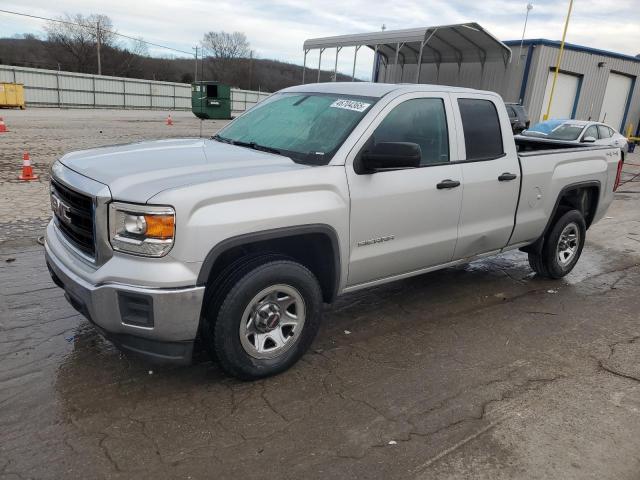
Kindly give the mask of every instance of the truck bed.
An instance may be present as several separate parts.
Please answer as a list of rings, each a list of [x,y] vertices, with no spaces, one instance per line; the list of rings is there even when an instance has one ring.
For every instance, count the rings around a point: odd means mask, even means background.
[[[594,145],[587,143],[583,144],[583,143],[570,142],[534,137],[528,137],[521,135],[515,135],[514,140],[516,144],[516,148],[518,152],[525,152],[545,150],[555,150],[573,148],[581,149],[588,148],[594,148]]]
[[[598,191],[597,206],[593,216],[593,222],[599,220],[613,199],[613,185],[620,156],[618,148],[603,146],[570,146],[564,142],[564,147],[553,141],[554,148],[549,148],[549,141],[535,139],[535,142],[526,142],[528,150],[518,153],[521,175],[521,189],[517,210],[515,227],[510,243],[512,245],[534,241],[542,234],[556,207],[556,201],[564,189],[580,186],[590,186]],[[540,149],[533,149],[538,145]]]

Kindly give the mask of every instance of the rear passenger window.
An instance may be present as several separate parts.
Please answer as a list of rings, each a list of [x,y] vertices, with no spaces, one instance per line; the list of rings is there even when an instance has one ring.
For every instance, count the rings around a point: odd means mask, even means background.
[[[598,125],[599,138],[602,139],[610,138],[612,135],[611,131],[608,126],[602,125]]]
[[[419,98],[405,101],[396,107],[390,112],[376,129],[372,137],[374,143],[389,142],[409,142],[418,144],[421,149],[421,166],[449,162],[449,142],[445,110],[443,100],[439,98]]]
[[[501,127],[499,120],[498,113],[493,102],[487,100],[473,99],[458,99],[458,103],[461,115],[464,133],[466,150],[466,160],[481,160],[497,158],[504,154]]]
[[[595,125],[590,125],[592,126],[588,127],[584,134],[583,139],[583,140],[588,137],[593,137],[594,139],[598,139],[598,133],[597,126]]]

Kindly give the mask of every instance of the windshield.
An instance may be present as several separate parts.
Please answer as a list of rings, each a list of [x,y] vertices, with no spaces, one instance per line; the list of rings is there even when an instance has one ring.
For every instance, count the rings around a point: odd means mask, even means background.
[[[537,124],[523,132],[522,135],[529,136],[542,137],[555,140],[572,141],[577,140],[585,127],[585,124],[564,120],[550,120]]]
[[[273,95],[253,108],[230,124],[213,137],[216,140],[289,156],[295,161],[315,165],[326,165],[353,129],[375,102],[378,98],[315,93],[281,93]]]

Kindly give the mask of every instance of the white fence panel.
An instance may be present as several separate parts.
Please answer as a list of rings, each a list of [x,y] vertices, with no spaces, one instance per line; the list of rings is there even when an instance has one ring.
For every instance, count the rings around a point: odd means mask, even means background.
[[[178,97],[177,99],[176,97],[176,109],[180,109],[189,110],[191,109],[191,102],[190,98],[182,98]]]
[[[137,95],[133,95],[127,94],[125,103],[126,107],[131,108],[151,108],[151,100],[149,96]]]
[[[235,89],[231,89],[231,108],[233,112],[242,112],[249,109],[269,96],[269,93]]]
[[[0,82],[7,83],[13,83],[14,79],[13,72],[9,70],[0,70]]]
[[[105,79],[99,78],[95,78],[95,88],[96,92],[115,93],[123,93],[124,89],[124,82],[122,81]]]
[[[40,106],[74,108],[127,108],[172,110],[170,109],[191,110],[191,86],[186,84],[94,75],[60,71],[0,65],[0,82],[16,82],[24,85],[26,106]],[[235,89],[231,89],[233,113],[242,112],[270,95],[266,93]]]
[[[95,92],[95,101],[97,105],[114,108],[124,108],[124,99],[123,94],[113,93],[99,92]]]
[[[174,87],[171,85],[167,85],[161,84],[159,85],[155,84],[151,84],[151,89],[152,95],[157,96],[169,96],[173,97],[174,93]]]
[[[61,105],[72,106],[93,106],[93,92],[78,91],[74,91],[60,90],[60,101]]]
[[[146,95],[150,95],[150,88],[148,83],[134,82],[130,81],[126,81],[125,84],[126,93],[131,94]]]
[[[61,91],[67,90],[80,93],[91,92],[93,91],[93,82],[91,78],[79,77],[72,76],[66,75],[59,75],[59,87]]]
[[[36,72],[26,71],[19,71],[18,69],[15,73],[16,82],[24,84],[25,86],[29,85],[33,85],[37,88],[58,88],[58,79],[56,75],[48,75]]]
[[[53,89],[46,90],[44,89],[34,89],[30,90],[25,90],[25,102],[28,104],[38,104],[58,106],[58,91]]]
[[[173,97],[168,97],[164,96],[166,97],[153,97],[154,105],[153,105],[155,108],[162,107],[166,109],[173,109],[174,99]]]

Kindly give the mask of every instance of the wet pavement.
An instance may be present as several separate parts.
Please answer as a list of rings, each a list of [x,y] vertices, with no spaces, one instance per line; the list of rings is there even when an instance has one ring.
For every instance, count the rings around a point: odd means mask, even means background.
[[[606,217],[589,231],[587,245],[575,271],[559,282],[533,276],[523,253],[515,252],[344,296],[326,310],[324,323],[309,353],[289,371],[274,378],[248,383],[227,378],[202,353],[192,367],[158,367],[121,354],[69,306],[47,275],[42,248],[29,228],[0,242],[0,479],[119,478],[261,478],[508,479],[638,479],[640,467],[640,182],[625,183]],[[625,180],[640,169],[630,165]]]

